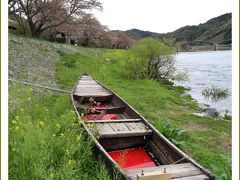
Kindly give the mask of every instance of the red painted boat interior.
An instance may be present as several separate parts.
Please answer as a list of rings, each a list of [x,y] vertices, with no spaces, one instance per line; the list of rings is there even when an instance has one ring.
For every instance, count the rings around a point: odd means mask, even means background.
[[[156,167],[156,166],[154,162],[143,148],[138,148],[136,149],[129,149],[116,151],[108,152],[108,153],[117,164],[122,168],[126,170],[130,169],[141,168],[152,167]]]
[[[85,115],[83,119],[86,120],[113,120],[122,119],[118,116],[120,115],[114,114],[88,114],[86,115]]]
[[[99,104],[101,105],[96,104],[94,105],[89,106],[89,108],[94,109],[105,109],[109,107],[105,104]]]

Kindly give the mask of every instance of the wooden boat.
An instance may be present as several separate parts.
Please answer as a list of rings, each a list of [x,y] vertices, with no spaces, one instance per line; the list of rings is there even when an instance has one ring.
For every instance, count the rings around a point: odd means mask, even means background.
[[[214,176],[178,148],[159,132],[145,119],[135,110],[130,106],[120,97],[109,89],[87,74],[83,72],[72,91],[72,99],[74,108],[79,119],[83,120],[82,124],[89,136],[91,137],[95,144],[95,148],[105,162],[107,166],[112,172],[116,169],[123,179],[129,179],[133,180],[138,179],[160,179],[165,180],[169,179],[180,180],[193,180],[214,179]]]

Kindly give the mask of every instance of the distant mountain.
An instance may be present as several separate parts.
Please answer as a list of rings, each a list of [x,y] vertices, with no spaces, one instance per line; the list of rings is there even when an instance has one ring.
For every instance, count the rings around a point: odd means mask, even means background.
[[[158,38],[170,37],[175,38],[177,42],[192,41],[201,40],[199,41],[204,41],[219,42],[232,39],[232,13],[227,13],[220,16],[211,19],[204,23],[197,26],[188,26],[182,27],[172,32],[163,34],[147,31],[142,31],[137,29],[133,29],[125,31],[131,38],[137,39],[147,37],[160,37]]]

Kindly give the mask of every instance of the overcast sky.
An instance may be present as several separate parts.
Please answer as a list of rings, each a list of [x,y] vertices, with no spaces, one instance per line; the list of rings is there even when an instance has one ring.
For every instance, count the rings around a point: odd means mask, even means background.
[[[103,3],[103,8],[104,8],[102,12],[94,12],[95,15],[102,24],[108,26],[112,30],[125,30],[135,28],[143,30],[147,30],[161,33],[170,32],[175,30],[186,25],[198,25],[199,23],[203,23],[212,18],[221,15],[225,13],[232,12],[233,0],[98,0]]]

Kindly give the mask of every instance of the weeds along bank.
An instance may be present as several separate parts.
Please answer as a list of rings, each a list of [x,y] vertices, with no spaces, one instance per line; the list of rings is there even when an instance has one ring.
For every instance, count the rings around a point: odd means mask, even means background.
[[[78,78],[81,72],[87,72],[116,92],[145,117],[158,129],[174,143],[186,152],[201,164],[218,175],[226,176],[226,179],[230,179],[231,168],[229,163],[231,159],[231,121],[217,121],[209,118],[199,117],[192,114],[198,107],[196,102],[192,101],[191,97],[183,95],[184,88],[180,87],[167,86],[160,84],[155,81],[146,79],[129,79],[124,76],[124,70],[122,66],[124,59],[125,50],[116,50],[100,49],[77,47],[74,53],[68,54],[62,51],[56,51],[59,60],[54,61],[55,73],[54,82],[57,82],[57,86],[66,89],[71,89]],[[83,138],[79,124],[71,110],[70,96],[65,94],[53,94],[49,92],[42,94],[35,88],[31,89],[25,86],[14,85],[10,89],[10,103],[12,107],[9,113],[9,149],[10,153],[9,166],[11,177],[17,177],[20,179],[29,175],[36,178],[41,177],[55,178],[78,177],[81,172],[83,179],[87,177],[95,177],[101,179],[108,179],[109,177],[102,163],[95,160],[91,150],[91,146],[87,140]],[[41,73],[38,78],[46,78],[45,73]],[[31,168],[26,168],[29,163]]]
[[[92,142],[84,136],[80,123],[72,109],[70,98],[69,94],[56,93],[36,88],[14,83],[9,83],[9,175],[9,179],[79,179],[112,179],[107,172],[105,165],[94,156],[92,150]],[[66,53],[71,53],[75,52],[75,47],[43,41],[16,36],[10,34],[9,39],[9,74],[10,78],[34,83],[52,87],[58,87],[59,83],[56,77],[56,63],[60,58],[58,51],[62,51]]]
[[[92,151],[92,142],[84,136],[83,131],[80,125],[81,122],[76,118],[75,113],[72,109],[69,98],[69,95],[59,94],[45,93],[45,95],[35,96],[36,90],[28,87],[20,86],[15,84],[11,86],[10,93],[18,105],[13,107],[9,113],[9,179],[89,179],[89,177],[95,177],[95,179],[111,179],[107,172],[104,164],[95,158]]]

